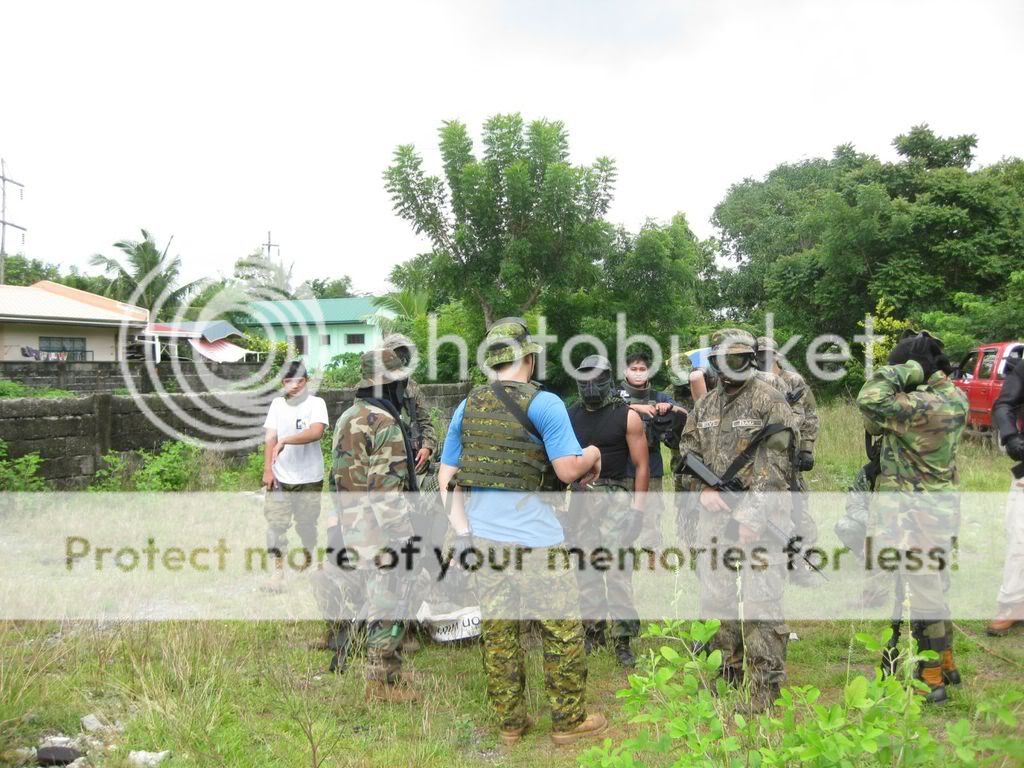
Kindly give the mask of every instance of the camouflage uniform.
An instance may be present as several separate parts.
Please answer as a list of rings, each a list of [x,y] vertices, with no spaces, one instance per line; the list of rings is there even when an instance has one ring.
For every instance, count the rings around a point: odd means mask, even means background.
[[[546,613],[565,617],[560,619],[543,619],[538,621],[543,647],[544,684],[554,731],[568,731],[586,718],[585,692],[587,671],[584,649],[584,629],[580,619],[575,576],[571,569],[564,568],[546,569],[549,556],[554,556],[554,562],[562,562],[557,548],[535,548],[528,556],[538,567],[526,567],[511,578],[504,572],[491,568],[482,568],[476,572],[476,584],[483,617],[523,615],[522,595],[547,595]],[[481,622],[484,670],[486,675],[488,698],[503,728],[509,729],[521,727],[527,720],[524,636],[528,622],[508,619],[485,619]],[[500,552],[507,544],[476,537],[473,545],[483,552],[491,548]]]
[[[959,529],[959,509],[955,491],[960,483],[956,463],[957,445],[965,427],[968,408],[965,396],[943,372],[937,371],[924,383],[921,363],[911,360],[905,363],[880,367],[858,393],[857,402],[869,434],[881,435],[880,472],[876,482],[876,492],[887,492],[878,499],[878,520],[887,529],[883,534],[883,542],[904,550],[914,547],[927,551],[934,545],[948,550],[951,536]],[[902,576],[910,592],[912,626],[922,647],[941,652],[949,648],[948,568],[938,572],[922,569],[916,572],[905,571]]]
[[[732,392],[727,392],[723,381],[697,402],[682,433],[682,451],[695,454],[720,476],[749,443],[751,437],[766,425],[777,424],[787,428],[760,443],[751,461],[736,476],[747,490],[730,515],[698,507],[697,541],[709,550],[716,542],[720,551],[737,542],[733,528],[738,522],[761,536],[747,551],[761,546],[770,554],[771,566],[759,571],[746,567],[738,574],[719,565],[713,569],[707,560],[698,561],[701,617],[722,619],[722,625],[710,644],[723,652],[723,675],[734,682],[743,679],[745,670],[754,709],[764,709],[776,698],[785,678],[785,659],[789,630],[783,620],[782,605],[784,574],[780,546],[765,531],[768,520],[786,533],[790,527],[789,479],[791,474],[792,443],[799,435],[796,419],[781,393],[760,376],[751,376]],[[713,343],[717,353],[753,354],[754,337],[743,331],[730,329],[714,334]]]
[[[320,513],[323,480],[309,483],[292,484],[277,482],[265,493],[264,513],[268,528],[267,538],[269,551],[282,557],[286,549],[287,533],[294,519],[295,528],[310,562],[316,549],[317,535],[317,521]]]
[[[552,571],[542,568],[504,571],[483,567],[475,573],[481,611],[481,639],[488,698],[504,731],[524,728],[527,722],[525,695],[525,650],[521,641],[527,622],[500,617],[523,615],[523,594],[548,595],[551,602],[547,615],[558,615],[565,618],[538,620],[543,642],[545,685],[555,732],[571,731],[588,719],[585,705],[586,673],[583,624],[579,617],[579,598],[574,574],[570,570]],[[462,455],[456,480],[472,494],[474,488],[494,489],[500,492],[532,492],[555,489],[558,482],[545,451],[486,384],[474,389],[467,398],[462,425]],[[543,351],[530,337],[523,321],[508,318],[496,321],[487,332],[486,364],[492,367]],[[539,388],[531,384],[499,382],[525,413]],[[480,537],[473,540],[477,549],[508,546]],[[548,550],[537,548],[530,558]],[[534,579],[547,579],[539,586]]]
[[[406,381],[403,397],[403,406],[401,410],[405,413],[403,420],[407,427],[408,434],[412,437],[413,449],[417,452],[423,448],[429,448],[432,457],[436,456],[438,443],[435,429],[420,387],[411,375]],[[395,351],[402,358],[400,350],[405,349],[410,351],[416,347],[411,339],[401,334],[391,333],[384,337],[381,347]],[[424,474],[429,470],[429,464],[417,473]]]
[[[367,620],[367,679],[395,682],[400,678],[401,660],[398,652],[404,633],[404,625],[396,611],[405,582],[411,575],[398,568],[385,572],[376,567],[374,560],[383,547],[411,537],[414,533],[410,520],[411,508],[405,491],[409,488],[409,459],[402,427],[387,410],[357,397],[352,406],[341,415],[334,429],[332,451],[332,485],[342,495],[337,498],[339,522],[346,549],[358,555],[357,568],[347,569],[330,566],[314,576],[314,594],[328,622],[351,622],[361,618]],[[365,379],[357,386],[362,389],[379,382],[381,365],[390,371],[397,359],[393,352],[377,350],[364,353],[362,364]]]

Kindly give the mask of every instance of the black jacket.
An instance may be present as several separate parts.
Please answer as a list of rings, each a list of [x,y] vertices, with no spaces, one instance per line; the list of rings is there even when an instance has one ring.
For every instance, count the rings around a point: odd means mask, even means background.
[[[1007,375],[1002,387],[1000,395],[994,405],[992,415],[994,428],[998,429],[1001,443],[1005,444],[1008,438],[1018,433],[1017,409],[1024,404],[1024,362],[1018,364]]]

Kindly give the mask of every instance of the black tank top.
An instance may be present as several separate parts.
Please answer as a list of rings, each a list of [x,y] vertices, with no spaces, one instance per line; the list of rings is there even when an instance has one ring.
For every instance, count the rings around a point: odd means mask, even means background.
[[[589,411],[578,401],[569,411],[570,420],[577,438],[582,446],[594,445],[599,448],[601,455],[601,478],[621,480],[626,478],[629,459],[629,450],[626,438],[627,422],[629,408],[626,404],[609,405],[596,411]]]

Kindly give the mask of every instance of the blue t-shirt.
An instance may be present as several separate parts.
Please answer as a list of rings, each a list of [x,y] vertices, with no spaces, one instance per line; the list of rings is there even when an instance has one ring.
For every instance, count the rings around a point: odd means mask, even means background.
[[[497,489],[474,488],[468,495],[466,511],[473,534],[483,538],[530,547],[549,547],[563,543],[564,533],[551,505],[543,501],[537,494]],[[548,459],[552,461],[567,456],[582,455],[583,451],[575,435],[565,406],[557,396],[548,392],[539,392],[530,403],[527,415],[542,437]],[[460,466],[462,450],[462,424],[466,403],[464,399],[454,412],[447,434],[441,458],[442,463],[451,466]]]

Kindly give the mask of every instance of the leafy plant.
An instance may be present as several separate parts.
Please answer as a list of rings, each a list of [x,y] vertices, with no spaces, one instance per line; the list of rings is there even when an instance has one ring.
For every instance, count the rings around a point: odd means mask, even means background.
[[[901,675],[885,677],[878,670],[873,677],[850,676],[839,701],[824,703],[820,690],[811,685],[784,687],[773,711],[750,716],[743,715],[745,691],[732,688],[720,675],[722,652],[706,650],[720,623],[716,621],[690,623],[672,622],[650,625],[644,635],[664,643],[642,661],[641,672],[630,676],[628,688],[617,693],[631,721],[641,726],[637,735],[616,743],[611,739],[579,756],[580,764],[597,768],[628,768],[646,763],[645,755],[676,768],[760,766],[808,766],[816,768],[839,766],[926,766],[942,764],[952,749],[960,765],[996,765],[1007,755],[1018,756],[1024,750],[1013,736],[1023,695],[1016,691],[977,709],[987,728],[1010,731],[982,737],[966,719],[947,727],[948,747],[932,737],[924,723],[922,698],[916,692],[927,687],[912,676],[918,660],[935,657],[933,651],[918,655],[911,643],[901,651]],[[877,655],[892,635],[889,628],[879,637],[858,633],[855,640]]]
[[[0,379],[0,399],[7,398],[52,398],[75,397],[79,396],[77,393],[62,389],[52,388],[31,387],[16,381]]]
[[[359,353],[349,352],[334,356],[324,367],[322,372],[321,387],[325,389],[335,389],[352,387],[361,379],[360,358]]]
[[[43,490],[45,486],[44,479],[38,476],[38,472],[43,460],[36,452],[30,453],[16,459],[9,458],[9,450],[6,442],[0,439],[0,491],[7,491],[18,492]]]

